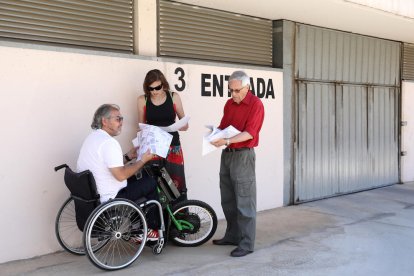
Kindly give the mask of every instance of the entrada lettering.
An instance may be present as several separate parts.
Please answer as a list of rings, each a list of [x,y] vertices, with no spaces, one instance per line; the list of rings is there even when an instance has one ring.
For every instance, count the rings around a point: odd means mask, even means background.
[[[231,97],[231,95],[228,91],[228,83],[229,75],[223,75],[209,74],[201,73],[201,96],[206,97],[222,97],[226,95],[227,97]],[[268,79],[258,78],[255,79],[251,77],[250,80],[250,88],[253,94],[260,98],[275,98],[275,93],[272,79]]]

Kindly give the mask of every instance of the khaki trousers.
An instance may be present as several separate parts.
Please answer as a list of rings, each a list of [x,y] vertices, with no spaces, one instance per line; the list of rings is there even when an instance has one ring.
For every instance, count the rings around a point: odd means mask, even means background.
[[[253,251],[254,247],[256,231],[256,188],[255,165],[255,154],[254,149],[249,149],[242,151],[226,152],[224,149],[221,156],[220,177],[221,203],[227,223],[226,233],[224,239],[231,242],[238,243],[238,247],[246,250]]]

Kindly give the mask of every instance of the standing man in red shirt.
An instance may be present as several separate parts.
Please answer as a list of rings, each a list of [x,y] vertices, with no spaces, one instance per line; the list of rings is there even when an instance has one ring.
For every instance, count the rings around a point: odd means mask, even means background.
[[[212,142],[217,148],[224,145],[228,146],[222,152],[221,158],[220,173],[221,204],[227,222],[227,226],[225,234],[223,238],[218,240],[213,240],[213,244],[218,245],[233,245],[238,246],[229,254],[233,257],[241,257],[253,252],[254,248],[256,229],[256,188],[255,165],[255,156],[254,147],[258,146],[259,140],[259,133],[261,129],[264,118],[264,108],[261,100],[250,91],[250,79],[247,74],[242,71],[234,71],[229,79],[228,85],[232,98],[227,101],[224,107],[224,113],[219,128],[224,129],[231,125],[240,131],[241,133],[229,139],[219,139]]]

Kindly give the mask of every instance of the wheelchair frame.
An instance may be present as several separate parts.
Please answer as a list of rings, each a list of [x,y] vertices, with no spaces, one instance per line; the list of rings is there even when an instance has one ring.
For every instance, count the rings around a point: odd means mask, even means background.
[[[77,173],[73,172],[67,165],[63,164],[55,168],[55,172],[65,167],[65,182],[72,194],[64,203],[56,216],[55,230],[57,238],[61,246],[70,253],[78,255],[86,255],[95,266],[105,270],[115,270],[127,267],[138,258],[146,244],[152,247],[153,254],[160,254],[166,243],[166,236],[170,236],[174,243],[184,247],[201,245],[213,236],[217,227],[217,218],[213,209],[206,203],[196,200],[186,200],[174,205],[170,205],[180,195],[165,168],[156,166],[145,168],[151,177],[156,177],[160,201],[141,199],[136,202],[121,198],[113,199],[98,205],[99,199],[92,173],[88,171]],[[145,211],[153,206],[159,210],[160,218],[159,239],[155,242],[147,242],[147,223],[145,217]],[[78,183],[79,179],[71,180],[71,176],[87,178],[88,186],[92,191],[87,199],[73,193],[68,184],[70,180]],[[95,204],[84,225],[79,224],[78,214],[84,209],[76,208],[76,203],[85,204]],[[169,225],[173,225],[170,235],[164,235],[170,227],[166,227],[164,220],[164,209],[169,219]]]

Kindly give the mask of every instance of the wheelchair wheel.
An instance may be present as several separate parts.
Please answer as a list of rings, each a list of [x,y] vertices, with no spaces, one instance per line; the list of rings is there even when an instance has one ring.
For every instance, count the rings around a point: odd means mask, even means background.
[[[171,224],[170,236],[174,244],[184,247],[193,247],[206,243],[214,234],[217,227],[217,218],[215,213],[211,206],[201,201],[195,200],[186,200],[176,204],[172,207],[172,211],[176,220],[180,223],[183,228],[182,230],[177,229],[172,221]]]
[[[73,198],[69,197],[64,203],[60,209],[57,215],[55,223],[55,232],[57,239],[59,243],[64,249],[70,253],[77,255],[84,255],[85,251],[83,241],[83,232],[79,230],[76,220],[75,205]],[[97,250],[104,245],[104,242],[95,239],[90,241],[94,250]]]
[[[138,206],[131,201],[124,199],[115,199],[97,207],[89,217],[85,225],[83,240],[87,256],[95,266],[105,270],[115,270],[125,268],[137,259],[144,248],[147,238],[147,225],[144,214]],[[93,246],[93,240],[96,239],[105,244],[96,250]]]
[[[76,222],[75,206],[74,202],[72,198],[68,198],[64,203],[60,209],[57,215],[55,223],[55,233],[58,241],[61,246],[67,251],[73,254],[78,255],[84,255],[85,252],[82,239],[83,233],[79,229]]]

